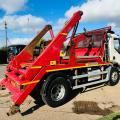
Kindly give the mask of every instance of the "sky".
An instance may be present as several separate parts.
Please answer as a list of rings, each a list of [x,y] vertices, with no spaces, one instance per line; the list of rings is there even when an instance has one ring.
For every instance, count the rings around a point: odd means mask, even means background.
[[[5,32],[4,25],[5,21],[7,22],[8,34],[8,45],[13,44],[28,44],[36,35],[46,24],[52,24],[55,35],[57,34],[64,25],[66,21],[70,19],[74,12],[81,10],[83,11],[83,15],[80,21],[78,32],[83,32],[83,30],[84,26],[87,30],[91,30],[100,28],[105,27],[110,25],[114,31],[118,34],[120,34],[120,0],[0,0],[0,47],[6,46],[5,45]]]

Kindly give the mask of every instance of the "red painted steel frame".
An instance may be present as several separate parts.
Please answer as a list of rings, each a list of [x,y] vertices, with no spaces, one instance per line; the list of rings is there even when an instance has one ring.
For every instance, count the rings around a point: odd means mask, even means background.
[[[108,64],[106,63],[100,58],[103,57],[103,54],[100,55],[100,57],[86,59],[90,62],[77,63],[75,54],[70,54],[70,59],[65,61],[68,64],[65,64],[61,63],[60,52],[63,45],[64,40],[65,41],[68,34],[72,29],[79,21],[80,20],[83,13],[81,11],[77,11],[79,12],[74,13],[72,17],[66,24],[62,30],[60,31],[56,37],[54,37],[53,33],[50,31],[52,38],[52,40],[45,49],[36,59],[36,60],[31,61],[32,56],[27,47],[17,56],[15,57],[13,61],[11,61],[7,67],[6,74],[6,78],[3,79],[1,83],[2,85],[6,85],[4,86],[9,89],[9,90],[12,94],[12,101],[13,101],[15,105],[21,105],[22,103],[34,88],[37,84],[43,77],[48,72],[59,70],[64,70],[78,68],[88,66],[85,64],[91,62],[89,61],[96,62],[100,65],[104,65]],[[70,52],[73,53],[75,52],[75,46],[73,46],[70,48]],[[22,63],[27,64],[27,65],[26,69],[23,69],[21,65],[24,64]],[[56,62],[56,65],[50,65],[51,60]],[[102,49],[101,47],[102,53],[104,50],[104,42],[102,42]],[[19,87],[23,87],[23,89],[21,92],[21,88]],[[111,28],[107,28],[105,29],[109,29]],[[81,35],[77,37],[81,37]],[[30,45],[31,44],[27,45],[30,46]],[[42,36],[44,35],[43,33]]]

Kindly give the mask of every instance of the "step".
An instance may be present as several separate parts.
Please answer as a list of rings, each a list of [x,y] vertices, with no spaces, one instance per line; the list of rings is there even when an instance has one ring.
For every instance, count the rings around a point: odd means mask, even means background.
[[[20,74],[25,75],[26,71],[27,70],[21,69],[16,69],[15,67],[11,66],[9,66],[12,71],[14,71],[14,73],[16,73]]]
[[[78,56],[75,58],[80,59],[87,59],[90,58],[88,59],[95,58],[99,58],[101,56]],[[70,56],[64,56],[63,59],[66,59],[64,60],[69,59],[70,59]]]
[[[20,76],[17,76],[11,72],[6,72],[7,77],[11,80],[13,80],[17,82],[18,84],[22,84],[24,82],[18,77]]]

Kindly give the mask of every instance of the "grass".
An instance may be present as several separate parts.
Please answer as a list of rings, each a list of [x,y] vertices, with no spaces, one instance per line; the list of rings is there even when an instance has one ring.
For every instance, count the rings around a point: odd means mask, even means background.
[[[116,112],[114,113],[113,113],[102,118],[98,119],[99,120],[120,120],[120,112]]]

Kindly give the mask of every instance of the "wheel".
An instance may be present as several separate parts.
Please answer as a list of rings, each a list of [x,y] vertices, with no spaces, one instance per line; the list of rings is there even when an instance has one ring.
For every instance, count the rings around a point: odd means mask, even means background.
[[[54,73],[56,74],[52,74],[49,76],[48,77],[46,80],[47,81],[43,84],[42,91],[44,91],[44,94],[42,94],[42,98],[45,103],[52,107],[57,107],[62,105],[65,104],[66,101],[68,100],[70,92],[71,91],[70,84],[67,80],[67,76],[62,73]]]
[[[110,73],[110,78],[108,83],[111,87],[112,86],[116,85],[119,81],[119,72],[117,68],[116,67],[112,67]]]

